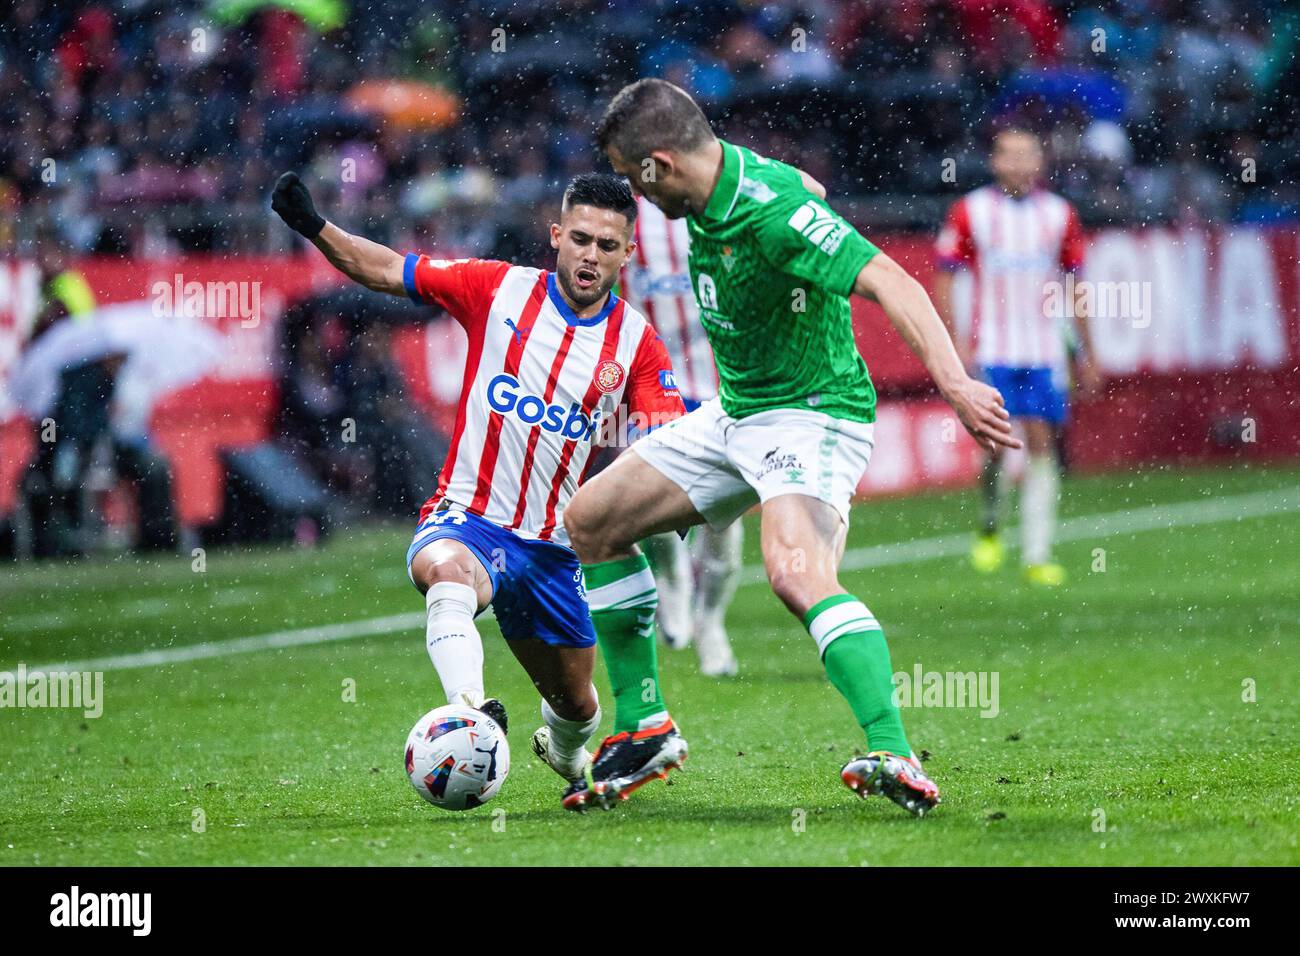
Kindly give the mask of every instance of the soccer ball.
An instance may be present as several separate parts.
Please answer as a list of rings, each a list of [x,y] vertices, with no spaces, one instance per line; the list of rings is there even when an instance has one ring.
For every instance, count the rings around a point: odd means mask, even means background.
[[[405,750],[405,769],[412,785],[426,801],[443,809],[457,811],[478,807],[492,798],[500,789],[509,771],[510,756],[505,734],[493,719],[479,710],[459,705],[446,705],[431,710],[416,723],[408,737]]]

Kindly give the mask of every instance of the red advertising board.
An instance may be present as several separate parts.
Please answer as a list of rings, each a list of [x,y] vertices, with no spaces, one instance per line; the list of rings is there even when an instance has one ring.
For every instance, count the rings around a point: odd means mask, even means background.
[[[1068,436],[1072,464],[1087,469],[1123,467],[1153,461],[1300,455],[1300,311],[1298,307],[1300,230],[1237,227],[1218,230],[1119,230],[1093,235],[1081,281],[1094,284],[1096,307],[1090,321],[1097,358],[1109,381],[1104,395],[1076,407]],[[180,510],[185,521],[199,524],[216,518],[221,504],[220,447],[247,445],[268,438],[276,400],[274,372],[280,318],[289,302],[342,281],[313,251],[302,258],[203,257],[150,261],[88,259],[78,264],[101,304],[142,301],[204,317],[224,338],[223,358],[210,377],[167,396],[155,409],[152,433],[173,464]],[[855,299],[854,322],[859,345],[883,394],[873,460],[859,490],[864,494],[897,493],[970,482],[978,466],[978,452],[941,401],[927,392],[929,378],[875,305]],[[15,486],[30,451],[34,427],[18,418],[5,384],[27,337],[37,304],[37,274],[31,262],[0,262],[0,514],[12,508]],[[464,335],[454,323],[436,316],[429,324],[399,330],[393,343],[411,395],[441,430],[451,429],[465,356]],[[874,237],[927,286],[932,277],[929,237]]]

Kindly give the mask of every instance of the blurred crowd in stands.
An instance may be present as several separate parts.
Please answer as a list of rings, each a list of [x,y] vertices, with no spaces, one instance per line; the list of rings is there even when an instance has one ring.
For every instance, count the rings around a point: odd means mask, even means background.
[[[529,255],[536,249],[538,205],[550,206],[562,181],[596,163],[590,132],[607,98],[623,84],[643,74],[670,77],[700,98],[721,133],[799,165],[824,182],[864,227],[933,228],[950,198],[982,182],[988,135],[995,122],[1012,118],[1040,129],[1051,149],[1056,187],[1076,202],[1088,224],[1184,221],[1269,221],[1300,216],[1300,142],[1295,123],[1299,13],[1285,0],[811,0],[766,3],[741,0],[104,0],[93,2],[10,1],[0,11],[0,254],[20,253],[32,230],[49,223],[72,253],[268,252],[289,248],[290,238],[265,210],[270,186],[284,168],[303,170],[332,216],[384,240],[479,254]]]

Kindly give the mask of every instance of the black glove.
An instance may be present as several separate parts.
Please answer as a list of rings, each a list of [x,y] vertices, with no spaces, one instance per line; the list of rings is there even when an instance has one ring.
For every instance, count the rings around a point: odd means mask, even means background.
[[[271,207],[279,215],[288,226],[309,240],[316,239],[327,221],[316,212],[309,192],[296,173],[287,171],[278,180],[273,193]]]

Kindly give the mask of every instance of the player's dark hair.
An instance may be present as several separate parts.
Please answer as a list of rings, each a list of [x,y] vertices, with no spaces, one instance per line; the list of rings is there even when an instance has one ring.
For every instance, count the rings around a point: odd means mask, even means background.
[[[703,146],[713,138],[713,133],[701,109],[685,91],[664,79],[645,78],[624,87],[609,104],[597,128],[596,143],[603,152],[614,146],[625,161],[638,163],[657,149],[688,152]]]
[[[630,226],[635,222],[638,210],[635,198],[626,180],[618,176],[600,173],[585,173],[577,176],[568,185],[563,195],[562,210],[566,211],[576,205],[586,205],[615,211],[625,216]]]

